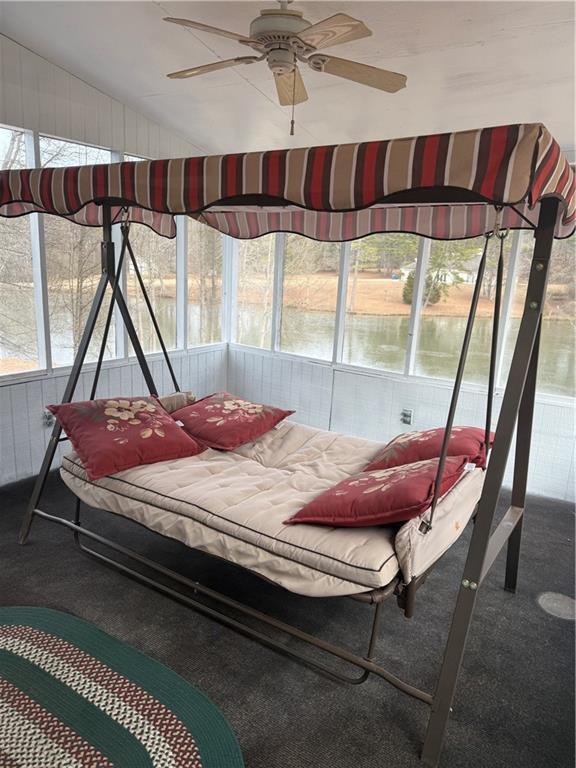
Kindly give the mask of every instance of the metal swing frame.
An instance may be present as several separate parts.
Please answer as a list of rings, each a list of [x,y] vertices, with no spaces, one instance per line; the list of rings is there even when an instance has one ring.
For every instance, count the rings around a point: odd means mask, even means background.
[[[59,524],[73,531],[75,542],[83,552],[156,589],[212,618],[341,682],[360,684],[372,673],[385,680],[402,692],[429,705],[431,710],[421,756],[424,764],[434,768],[438,763],[479,589],[501,550],[507,547],[505,589],[515,593],[517,583],[536,385],[541,320],[559,200],[551,197],[541,201],[533,255],[525,303],[482,492],[476,511],[474,526],[437,684],[433,693],[426,692],[400,679],[375,662],[373,657],[383,601],[394,594],[408,616],[413,616],[415,592],[427,577],[426,573],[404,586],[399,578],[383,588],[354,597],[375,607],[366,655],[362,656],[311,635],[187,578],[112,540],[80,525],[80,500],[76,499],[74,521],[44,512],[38,506],[58,445],[63,440],[61,426],[56,422],[24,516],[19,541],[25,544],[35,517]],[[90,399],[95,397],[113,310],[117,304],[149,391],[153,396],[158,394],[120,285],[120,277],[127,250],[151,317],[176,391],[179,387],[129,240],[129,225],[122,224],[122,246],[117,264],[112,233],[111,201],[102,201],[103,233],[101,248],[101,275],[62,401],[71,402],[107,289],[111,288],[112,294],[93,382]],[[230,615],[229,611],[238,612],[287,636],[307,644],[360,670],[360,676],[352,677],[330,668]],[[466,329],[449,412],[437,479],[441,476],[456,408],[479,295],[481,281],[477,280]],[[518,421],[511,505],[493,531],[494,518],[508,456]],[[486,431],[490,430],[495,358],[503,265],[500,256],[491,356]],[[84,537],[161,577],[162,581],[83,544]],[[438,483],[427,528],[431,530],[439,489]],[[217,610],[196,596],[201,595],[228,610]],[[483,273],[486,257],[486,248],[478,272]],[[414,190],[405,199],[413,201]],[[430,202],[429,191],[422,202]]]

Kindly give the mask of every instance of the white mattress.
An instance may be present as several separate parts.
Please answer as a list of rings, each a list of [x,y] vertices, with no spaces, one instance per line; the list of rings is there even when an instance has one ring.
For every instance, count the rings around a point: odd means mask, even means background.
[[[97,481],[89,481],[76,454],[64,457],[61,474],[69,488],[88,505],[120,514],[162,534],[246,568],[294,592],[310,596],[351,595],[388,585],[401,570],[406,581],[424,571],[460,535],[479,498],[483,474],[479,469],[465,475],[437,506],[434,529],[424,537],[418,530],[420,517],[401,527],[339,528],[309,525],[285,526],[282,522],[323,491],[364,467],[382,447],[379,443],[323,431],[286,421],[258,440],[227,454],[210,449],[197,456],[137,467]]]

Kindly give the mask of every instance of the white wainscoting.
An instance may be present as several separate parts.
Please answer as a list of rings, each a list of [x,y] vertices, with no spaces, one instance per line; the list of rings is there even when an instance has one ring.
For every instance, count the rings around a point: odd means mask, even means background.
[[[228,389],[238,395],[296,410],[294,419],[314,426],[385,442],[402,431],[437,427],[445,423],[451,392],[451,385],[415,377],[389,376],[313,362],[298,357],[230,345],[228,362]],[[570,399],[539,396],[536,403],[528,489],[534,494],[573,501],[575,497],[575,476],[574,403]],[[486,400],[483,392],[465,386],[461,392],[456,422],[462,424],[484,426]],[[399,422],[402,408],[414,409],[414,421],[410,427]],[[493,426],[498,416],[502,392],[495,396]],[[512,464],[510,460],[505,477],[505,486],[511,486]]]
[[[42,421],[45,405],[60,402],[68,379],[69,368],[33,379],[0,386],[0,486],[35,474],[39,469],[52,428],[44,426]],[[227,365],[226,344],[203,348],[191,349],[187,353],[181,351],[170,353],[171,361],[181,389],[193,391],[198,397],[226,388],[227,375],[226,370]],[[97,396],[133,395],[146,394],[147,388],[136,360],[130,359],[126,361],[113,361],[104,365],[101,373]],[[160,394],[166,394],[174,390],[166,364],[158,355],[150,356],[150,368]],[[80,400],[88,397],[92,383],[93,371],[93,365],[81,374],[74,400]],[[60,463],[62,453],[69,450],[69,443],[62,443],[55,460],[55,466]]]
[[[384,442],[403,430],[432,428],[441,425],[446,417],[451,390],[447,384],[413,377],[409,379],[346,369],[297,357],[234,345],[224,344],[170,354],[181,388],[193,390],[199,397],[224,388],[241,396],[295,410],[294,419],[312,426],[365,437]],[[42,424],[43,405],[60,401],[66,384],[67,371],[58,371],[53,374],[0,387],[0,485],[33,475],[39,468],[50,433]],[[548,497],[575,501],[575,481],[574,405],[567,399],[539,396],[536,405],[528,492]],[[131,360],[107,363],[102,372],[98,395],[139,394],[147,391],[137,363]],[[461,394],[456,422],[480,426],[484,424],[485,398],[482,392],[465,387]],[[170,377],[163,361],[154,355],[150,365],[162,394],[172,391]],[[91,370],[81,375],[76,400],[88,396],[91,383]],[[413,426],[405,426],[399,421],[402,408],[414,409]],[[502,393],[497,393],[494,404],[494,426],[499,412]],[[511,485],[511,462],[505,475],[505,485]]]
[[[159,124],[154,122],[6,37],[0,34],[0,124],[42,133],[56,137],[112,149],[149,158],[177,157],[204,154],[203,150]]]
[[[228,359],[228,391],[254,400],[297,411],[294,417],[299,422],[324,429],[329,429],[333,379],[331,366],[286,355],[282,355],[230,344]]]

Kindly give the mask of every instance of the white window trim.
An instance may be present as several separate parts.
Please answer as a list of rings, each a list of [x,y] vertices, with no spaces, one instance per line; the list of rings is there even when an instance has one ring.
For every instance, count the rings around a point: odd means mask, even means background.
[[[415,374],[408,376],[402,372],[398,372],[343,363],[336,363],[293,353],[274,351],[240,343],[230,343],[227,348],[232,351],[246,351],[264,357],[272,357],[277,359],[292,360],[297,363],[313,365],[331,369],[335,372],[351,373],[355,375],[375,378],[401,384],[407,382],[432,386],[437,386],[452,392],[454,383],[451,379],[419,375]],[[559,395],[543,392],[537,392],[536,399],[537,403],[568,407],[574,407],[575,398],[567,395]],[[487,386],[472,382],[462,381],[462,392],[474,393],[483,395],[487,394]],[[495,390],[495,397],[501,397],[504,392],[504,386],[497,386]]]
[[[345,334],[347,289],[350,269],[351,242],[341,242],[340,267],[332,362],[295,353],[283,352],[280,348],[278,335],[281,324],[284,250],[278,246],[278,234],[274,252],[273,332],[271,350],[238,343],[233,335],[224,337],[232,349],[237,347],[320,365],[330,365],[335,369],[386,378],[396,381],[414,380],[428,383],[432,382],[452,388],[452,379],[415,374],[415,363],[421,324],[424,289],[432,242],[429,238],[420,238],[414,285],[404,370],[400,372],[343,363],[343,342]],[[495,396],[499,396],[503,391],[505,384],[501,379],[505,342],[509,325],[521,239],[527,232],[521,231],[513,234],[508,274],[502,303],[497,354],[497,370]],[[539,401],[562,405],[574,404],[574,396],[540,392],[536,395]],[[486,392],[488,387],[470,382],[463,382],[463,390],[475,392]],[[236,322],[236,307],[235,303],[231,318]],[[235,302],[237,281],[233,293]],[[285,247],[285,236],[281,239]]]
[[[188,236],[188,223],[187,216],[175,216],[176,224],[176,349],[181,349],[186,350],[188,346]]]
[[[238,276],[238,240],[229,236],[222,234],[222,287],[221,310],[221,338],[226,343],[235,342],[237,331],[237,298]]]
[[[336,313],[332,362],[337,363],[341,362],[343,357],[346,321],[348,284],[351,250],[351,243],[347,241],[342,243],[341,242],[337,295]]]
[[[271,327],[271,351],[281,351],[281,334],[283,302],[284,261],[286,242],[286,238],[284,233],[276,233],[274,236],[273,293]]]
[[[31,214],[30,219],[30,233],[31,255],[36,332],[39,369],[51,370],[52,366],[48,296],[48,287],[45,251],[44,228],[44,219],[43,214]],[[31,167],[40,168],[39,136],[37,132],[27,132],[25,135],[26,161]]]
[[[420,334],[423,301],[425,284],[431,249],[432,242],[429,238],[421,237],[419,240],[419,245],[413,284],[412,299],[407,342],[407,346],[405,354],[405,361],[404,372],[406,376],[410,376],[414,374],[416,357]]]
[[[127,333],[118,304],[116,303],[114,310],[115,359],[125,360],[128,355],[128,340]],[[114,244],[115,262],[115,266],[117,267],[122,245],[121,225],[117,224],[112,226],[112,239]],[[120,276],[120,289],[125,298],[127,295],[127,266],[130,254],[126,253],[124,258],[123,267]],[[121,162],[124,158],[123,152],[111,150],[111,158],[112,162]]]

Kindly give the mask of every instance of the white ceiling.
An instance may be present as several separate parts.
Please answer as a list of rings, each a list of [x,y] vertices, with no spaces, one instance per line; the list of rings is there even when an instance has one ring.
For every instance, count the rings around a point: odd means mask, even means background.
[[[162,22],[163,15],[186,17],[246,34],[251,20],[263,8],[275,7],[273,2],[159,2],[0,2],[0,32],[135,109],[181,134],[202,152],[222,152],[387,138],[517,122],[544,122],[573,161],[574,157],[574,6],[573,2],[418,2],[299,2],[295,4],[312,23],[341,10],[366,22],[374,36],[326,51],[334,54],[407,74],[408,87],[393,96],[328,75],[302,70],[311,100],[296,108],[296,136],[289,137],[290,109],[278,106],[273,79],[265,63],[221,71],[183,81],[167,80],[165,73],[250,52],[234,41]]]

